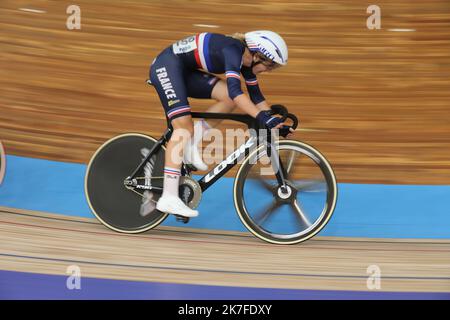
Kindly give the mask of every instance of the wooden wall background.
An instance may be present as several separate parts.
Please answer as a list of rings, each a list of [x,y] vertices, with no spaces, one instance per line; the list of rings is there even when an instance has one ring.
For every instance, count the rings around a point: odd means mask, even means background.
[[[0,138],[9,154],[73,162],[87,163],[95,149],[106,139],[123,132],[135,131],[158,136],[165,126],[163,112],[155,92],[145,84],[149,65],[158,52],[175,41],[193,33],[208,31],[226,33],[266,28],[276,30],[286,38],[290,51],[289,65],[285,68],[260,77],[262,89],[270,102],[285,104],[301,118],[303,130],[295,137],[319,148],[335,167],[339,182],[427,184],[450,184],[450,2],[446,0],[416,1],[376,1],[381,10],[381,30],[366,29],[367,2],[358,0],[330,1],[248,1],[244,3],[235,0],[181,1],[132,1],[80,0],[82,30],[69,31],[66,27],[68,1],[21,1],[3,0],[0,5]],[[205,110],[210,101],[191,100],[195,110]],[[19,8],[33,8],[46,11],[42,13],[25,12]],[[394,32],[394,28],[416,29],[412,32]],[[198,27],[198,24],[215,25],[219,28]]]

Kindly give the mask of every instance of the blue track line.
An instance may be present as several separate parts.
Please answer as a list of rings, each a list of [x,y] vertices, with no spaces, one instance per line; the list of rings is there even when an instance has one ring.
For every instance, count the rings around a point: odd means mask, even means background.
[[[311,290],[260,288],[234,287],[146,282],[90,278],[81,276],[80,281],[80,289],[67,289],[67,283],[69,275],[49,275],[0,270],[0,299],[4,300],[13,299],[37,299],[41,300],[52,299],[65,299],[69,300],[88,299],[117,299],[190,300],[246,300],[250,298],[254,300],[313,300],[318,299],[325,300],[329,299],[356,300],[389,300],[404,299],[413,300],[417,299],[450,300],[450,293],[418,292],[398,292],[364,291]]]
[[[450,239],[450,212],[448,202],[450,198],[450,186],[437,186],[354,184],[340,183],[338,202],[334,215],[326,227],[318,234],[322,236],[388,238],[415,238]],[[13,156],[7,156],[7,170],[4,181],[0,188],[0,206],[54,213],[71,216],[94,217],[90,211],[84,195],[84,177],[86,169],[85,165]],[[204,194],[199,209],[201,216],[192,220],[186,225],[178,223],[170,216],[163,224],[169,226],[181,226],[217,230],[246,231],[235,211],[233,200],[233,178],[222,178]]]

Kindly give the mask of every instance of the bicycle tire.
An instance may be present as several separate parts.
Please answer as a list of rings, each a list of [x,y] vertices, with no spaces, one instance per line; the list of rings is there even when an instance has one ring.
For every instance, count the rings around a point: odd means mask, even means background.
[[[143,202],[142,197],[126,188],[123,184],[124,179],[130,175],[143,159],[142,150],[146,147],[149,151],[157,141],[153,138],[142,134],[134,133],[127,133],[113,137],[100,146],[93,155],[88,165],[85,177],[85,195],[90,208],[98,220],[107,227],[115,231],[123,233],[139,233],[147,231],[158,225],[169,215],[155,210],[143,217],[139,212]],[[151,158],[155,158],[152,172],[152,176],[162,176],[163,172],[165,147],[163,147]]]
[[[277,142],[275,145],[278,151],[282,148],[295,148],[313,156],[319,162],[318,165],[326,178],[327,188],[331,189],[327,196],[327,201],[328,205],[324,213],[320,217],[320,221],[316,221],[308,232],[302,233],[295,237],[289,238],[290,237],[280,238],[272,235],[255,223],[248,211],[244,199],[244,187],[248,172],[253,164],[250,164],[250,160],[257,156],[260,152],[264,152],[265,146],[261,145],[246,157],[240,167],[236,175],[233,191],[235,208],[241,221],[248,230],[259,239],[274,244],[296,244],[308,240],[322,230],[331,218],[335,208],[337,200],[337,185],[334,173],[329,163],[321,153],[313,147],[302,142],[291,140],[283,140]]]
[[[5,175],[6,169],[6,156],[4,148],[2,143],[0,141],[0,184],[2,184]]]

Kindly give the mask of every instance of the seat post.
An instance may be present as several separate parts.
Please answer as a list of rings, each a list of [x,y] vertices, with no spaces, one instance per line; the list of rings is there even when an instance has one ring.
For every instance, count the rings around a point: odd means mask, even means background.
[[[158,152],[161,147],[169,140],[172,133],[172,132],[171,128],[168,128],[161,137],[153,146],[146,157],[141,162],[137,168],[134,171],[127,179],[128,180],[134,179],[139,171],[142,170],[145,165],[156,152]]]
[[[173,128],[171,124],[169,122],[168,127],[165,131],[162,136],[159,140],[160,141],[164,144],[168,142],[169,141],[171,137],[173,132]]]

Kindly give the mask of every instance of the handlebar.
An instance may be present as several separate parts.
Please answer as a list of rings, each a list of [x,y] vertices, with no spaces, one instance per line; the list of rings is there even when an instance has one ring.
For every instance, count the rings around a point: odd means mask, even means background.
[[[293,124],[289,126],[291,127],[295,130],[298,126],[298,124],[299,122],[297,117],[293,114],[289,113],[287,108],[285,106],[277,104],[278,105],[272,105],[271,108],[271,115],[275,115],[276,114],[280,115],[283,122],[289,119],[293,121]]]

